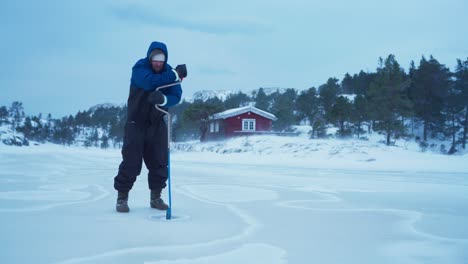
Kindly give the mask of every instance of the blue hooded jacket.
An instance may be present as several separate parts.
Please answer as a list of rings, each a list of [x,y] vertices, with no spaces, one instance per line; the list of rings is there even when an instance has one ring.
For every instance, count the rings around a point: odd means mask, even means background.
[[[167,62],[168,54],[166,44],[159,42],[152,42],[148,49],[146,58],[140,59],[133,67],[129,95],[127,103],[127,121],[136,123],[142,125],[157,122],[155,121],[163,115],[155,108],[154,105],[148,102],[148,96],[158,87],[169,84],[174,83],[176,79],[176,75],[173,71],[171,66]],[[161,107],[165,109],[175,105],[180,102],[182,93],[181,84],[169,87],[160,90],[167,98],[166,104]],[[162,72],[156,73],[153,71],[150,60],[150,54],[154,49],[159,49],[163,51],[166,58]]]
[[[131,88],[140,89],[151,92],[155,90],[157,87],[168,84],[174,83],[176,79],[176,74],[172,71],[172,67],[167,63],[168,57],[168,53],[166,45],[163,43],[154,41],[151,44],[148,49],[146,58],[141,59],[132,67]],[[167,100],[165,107],[170,107],[180,102],[182,93],[181,85],[177,85],[171,87],[162,89],[161,92],[166,96]],[[165,60],[163,69],[161,73],[155,73],[152,68],[150,54],[154,49],[159,49],[163,51],[165,55]]]

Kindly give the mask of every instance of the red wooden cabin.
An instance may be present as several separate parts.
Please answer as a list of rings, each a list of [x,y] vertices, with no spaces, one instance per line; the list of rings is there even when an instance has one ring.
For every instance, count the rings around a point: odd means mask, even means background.
[[[209,127],[207,134],[207,139],[221,139],[241,135],[268,134],[272,133],[272,122],[278,119],[272,114],[254,107],[252,105],[243,107],[231,109],[210,116]]]

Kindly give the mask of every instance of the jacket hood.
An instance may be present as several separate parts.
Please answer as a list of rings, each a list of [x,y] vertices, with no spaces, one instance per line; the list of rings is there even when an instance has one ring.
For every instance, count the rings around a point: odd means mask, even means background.
[[[166,45],[164,43],[155,41],[156,42],[152,42],[148,49],[147,54],[147,60],[149,61],[151,60],[150,55],[153,50],[158,49],[162,50],[164,52],[165,56],[165,64],[167,64],[168,58],[168,53]]]

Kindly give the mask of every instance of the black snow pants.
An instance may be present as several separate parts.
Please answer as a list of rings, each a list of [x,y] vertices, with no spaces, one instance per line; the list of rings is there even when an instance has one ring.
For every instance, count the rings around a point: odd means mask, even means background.
[[[162,115],[151,123],[139,124],[133,121],[128,121],[125,127],[124,143],[122,149],[122,154],[123,160],[120,164],[118,174],[114,179],[114,187],[117,191],[126,192],[130,191],[137,177],[141,172],[143,160],[148,170],[148,181],[149,189],[153,190],[165,188],[168,175],[168,152],[167,127]]]

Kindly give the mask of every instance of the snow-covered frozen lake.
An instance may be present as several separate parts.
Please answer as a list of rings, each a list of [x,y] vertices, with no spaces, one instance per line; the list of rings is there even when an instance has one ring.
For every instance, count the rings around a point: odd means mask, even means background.
[[[445,158],[441,155],[439,166],[433,164],[437,159],[428,159],[427,168],[421,165],[410,170],[397,166],[392,170],[385,166],[345,166],[334,166],[304,157],[291,160],[255,154],[174,153],[172,157],[173,220],[165,220],[165,213],[149,208],[149,194],[145,168],[130,194],[130,214],[115,213],[116,194],[112,183],[121,159],[119,150],[105,150],[47,145],[24,148],[0,146],[0,263],[151,263],[155,264],[256,263],[390,263],[468,263],[468,172],[460,157],[452,164],[442,164]]]

